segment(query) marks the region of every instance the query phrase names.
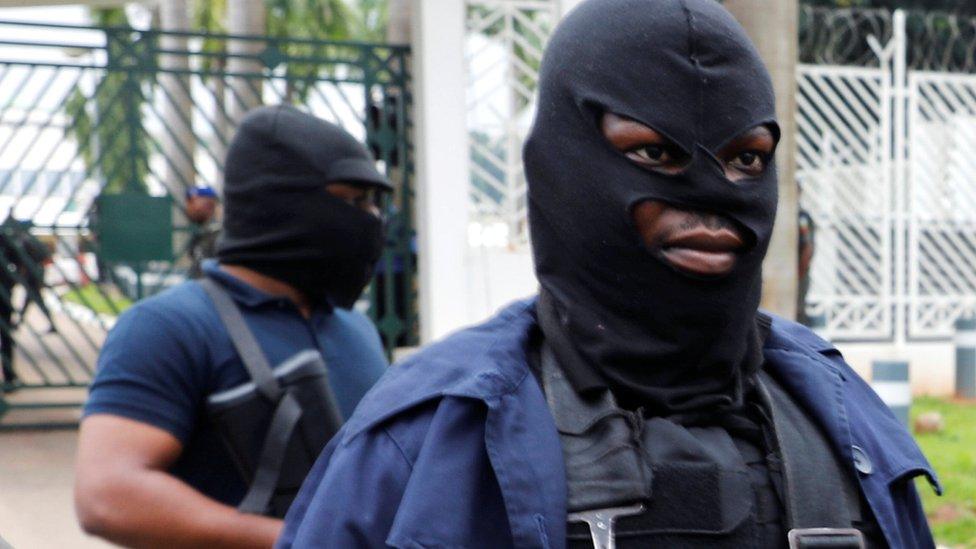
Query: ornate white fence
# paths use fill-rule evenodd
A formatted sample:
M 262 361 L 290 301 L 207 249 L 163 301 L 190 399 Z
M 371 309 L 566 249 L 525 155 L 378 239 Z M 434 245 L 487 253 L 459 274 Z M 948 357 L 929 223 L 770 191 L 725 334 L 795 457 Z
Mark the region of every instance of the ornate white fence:
M 800 65 L 798 105 L 799 149 L 797 179 L 802 191 L 801 206 L 814 218 L 816 249 L 807 304 L 809 316 L 824 320 L 824 333 L 836 339 L 897 340 L 949 337 L 956 317 L 976 309 L 976 75 L 912 71 L 907 69 L 909 47 L 904 12 L 895 12 L 891 41 L 884 47 L 870 39 L 879 68 Z
M 955 318 L 976 309 L 976 73 L 976 21 L 941 13 L 840 10 L 804 7 L 801 14 L 801 59 L 807 63 L 798 67 L 798 184 L 802 190 L 801 205 L 815 220 L 815 254 L 807 303 L 808 315 L 823 320 L 823 332 L 832 339 L 904 341 L 908 339 L 949 337 Z M 525 186 L 520 150 L 534 110 L 533 100 L 544 43 L 563 10 L 558 0 L 466 0 L 466 48 L 471 221 L 468 239 L 473 246 L 524 250 L 527 243 Z
M 525 186 L 521 150 L 534 110 L 534 97 L 544 44 L 559 17 L 558 2 L 543 0 L 467 0 L 467 22 L 466 57 L 468 68 L 468 118 L 471 178 L 472 223 L 471 240 L 476 245 L 503 246 L 521 246 L 527 242 Z
M 808 313 L 815 318 L 825 318 L 831 334 L 856 334 L 861 337 L 885 338 L 892 330 L 891 290 L 893 273 L 890 156 L 892 127 L 887 108 L 891 97 L 888 75 L 881 69 L 813 65 L 800 67 L 798 78 L 798 134 L 797 178 L 801 191 L 801 206 L 814 219 L 816 253 L 812 266 Z
M 908 332 L 910 336 L 937 337 L 951 335 L 953 322 L 962 314 L 976 311 L 976 75 L 917 72 L 908 77 L 909 116 L 909 161 L 907 182 L 908 242 L 907 266 Z

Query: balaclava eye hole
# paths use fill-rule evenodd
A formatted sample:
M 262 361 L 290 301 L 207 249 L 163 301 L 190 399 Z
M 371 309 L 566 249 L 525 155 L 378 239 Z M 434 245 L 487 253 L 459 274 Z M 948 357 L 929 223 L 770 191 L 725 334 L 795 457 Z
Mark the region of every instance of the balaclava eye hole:
M 682 146 L 664 132 L 656 129 L 653 125 L 642 122 L 632 117 L 607 110 L 601 110 L 596 129 L 608 145 L 624 159 L 644 170 L 663 175 L 679 175 L 687 169 L 692 161 L 692 155 Z

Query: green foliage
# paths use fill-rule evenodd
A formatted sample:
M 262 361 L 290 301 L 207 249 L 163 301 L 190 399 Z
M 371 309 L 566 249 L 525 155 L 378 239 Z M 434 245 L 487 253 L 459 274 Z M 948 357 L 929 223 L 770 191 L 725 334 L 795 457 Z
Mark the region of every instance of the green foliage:
M 109 67 L 91 95 L 87 96 L 81 87 L 73 91 L 65 103 L 65 114 L 70 121 L 65 132 L 76 141 L 89 172 L 100 176 L 104 184 L 102 193 L 118 193 L 128 190 L 146 192 L 145 178 L 148 173 L 149 144 L 142 125 L 140 108 L 145 101 L 140 88 L 145 77 L 139 68 L 150 61 L 146 44 L 134 38 L 131 32 L 115 30 L 106 32 Z M 101 26 L 118 28 L 129 26 L 123 8 L 93 9 L 92 21 Z
M 268 35 L 274 37 L 307 39 L 349 40 L 352 16 L 348 6 L 343 0 L 266 0 L 267 11 L 266 30 Z M 286 81 L 285 102 L 301 101 L 305 99 L 314 81 L 325 67 L 315 61 L 304 61 L 304 59 L 320 59 L 328 56 L 328 45 L 295 42 L 281 43 L 282 52 L 288 59 L 285 71 Z
M 265 0 L 266 12 L 266 35 L 273 37 L 316 40 L 330 40 L 381 41 L 385 39 L 388 20 L 388 0 Z M 295 42 L 279 42 L 280 53 L 286 60 L 285 69 L 286 87 L 284 101 L 289 102 L 299 102 L 305 99 L 313 81 L 330 67 L 309 60 L 329 57 L 329 49 L 335 46 Z M 193 5 L 193 23 L 196 30 L 220 34 L 227 32 L 223 23 L 226 17 L 226 0 L 194 0 Z M 226 40 L 207 39 L 203 46 L 204 51 L 222 54 L 226 49 Z M 219 70 L 223 67 L 223 58 L 215 57 L 216 61 L 206 60 L 204 69 L 208 71 Z
M 351 18 L 350 23 L 350 37 L 356 40 L 374 42 L 385 42 L 389 19 L 388 0 L 358 0 L 350 5 Z
M 915 401 L 912 411 L 913 417 L 925 412 L 933 411 L 941 414 L 945 422 L 945 429 L 939 433 L 916 434 L 916 439 L 939 476 L 946 491 L 943 497 L 936 496 L 924 480 L 919 480 L 917 484 L 934 534 L 939 544 L 970 549 L 976 549 L 976 403 L 960 403 L 931 398 L 922 398 Z
M 226 28 L 224 24 L 227 0 L 198 0 L 193 3 L 191 21 L 193 28 L 216 34 L 226 34 Z M 201 48 L 202 52 L 218 54 L 226 51 L 226 40 L 222 38 L 215 38 L 209 35 L 204 41 Z M 226 62 L 223 57 L 207 57 L 202 58 L 202 69 L 206 72 L 217 72 L 223 69 Z
M 892 9 L 912 9 L 926 11 L 941 11 L 964 14 L 976 15 L 976 3 L 971 0 L 802 0 L 803 4 L 846 8 L 855 7 L 868 7 Z

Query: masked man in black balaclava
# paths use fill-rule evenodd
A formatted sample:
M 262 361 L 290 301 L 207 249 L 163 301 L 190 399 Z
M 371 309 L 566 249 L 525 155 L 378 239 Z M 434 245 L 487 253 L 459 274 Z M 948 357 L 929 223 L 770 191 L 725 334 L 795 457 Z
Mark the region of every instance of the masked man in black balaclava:
M 225 225 L 216 260 L 203 262 L 204 280 L 187 282 L 135 305 L 121 316 L 102 349 L 80 433 L 76 494 L 78 516 L 84 529 L 120 545 L 174 547 L 270 547 L 283 527 L 280 519 L 321 447 L 385 370 L 386 362 L 376 328 L 363 314 L 351 309 L 370 279 L 384 242 L 379 197 L 391 188 L 363 145 L 340 128 L 288 106 L 255 109 L 242 120 L 226 159 L 224 194 Z
M 759 312 L 762 262 L 771 237 L 777 204 L 777 177 L 773 160 L 779 134 L 770 79 L 753 45 L 731 15 L 713 0 L 587 0 L 570 14 L 553 35 L 542 63 L 537 117 L 525 148 L 531 232 L 540 298 L 514 305 L 484 325 L 454 335 L 401 363 L 366 397 L 342 435 L 344 442 L 320 459 L 286 525 L 282 546 L 433 547 L 833 547 L 932 546 L 932 541 L 910 477 L 934 474 L 906 431 L 830 345 L 796 324 Z

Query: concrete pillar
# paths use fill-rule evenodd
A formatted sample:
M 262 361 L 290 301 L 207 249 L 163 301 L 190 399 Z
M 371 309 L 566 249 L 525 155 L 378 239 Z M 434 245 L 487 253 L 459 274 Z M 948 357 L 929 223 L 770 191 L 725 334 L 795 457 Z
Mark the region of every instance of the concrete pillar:
M 723 5 L 733 13 L 755 43 L 771 74 L 777 98 L 777 115 L 782 132 L 776 159 L 779 173 L 779 208 L 773 237 L 764 266 L 764 282 L 762 307 L 788 318 L 796 318 L 798 254 L 797 245 L 798 233 L 797 222 L 798 216 L 797 187 L 795 179 L 796 133 L 796 68 L 798 56 L 798 23 L 799 13 L 797 0 L 726 0 Z
M 416 0 L 412 7 L 412 44 L 415 88 L 416 222 L 418 237 L 418 267 L 420 330 L 424 344 L 468 323 L 467 286 L 464 269 L 466 259 L 469 212 L 468 182 L 469 172 L 464 50 L 465 40 L 465 3 L 453 0 Z
M 976 399 L 976 316 L 959 318 L 955 323 L 955 397 L 969 399 Z
M 257 76 L 262 73 L 264 67 L 262 62 L 239 56 L 260 54 L 264 48 L 264 43 L 260 41 L 230 39 L 227 45 L 228 57 L 227 70 L 231 73 L 254 74 L 251 78 L 231 78 L 229 83 L 228 112 L 232 123 L 237 124 L 247 111 L 262 104 L 263 79 Z M 264 35 L 266 30 L 265 7 L 262 0 L 229 0 L 227 4 L 227 25 L 228 33 L 234 35 Z
M 388 7 L 389 18 L 387 28 L 387 43 L 397 45 L 409 45 L 411 41 L 411 31 L 413 7 L 413 0 L 389 0 Z
M 907 426 L 909 422 L 909 415 L 912 399 L 909 377 L 909 363 L 905 361 L 873 361 L 872 367 L 871 387 L 891 410 L 900 421 Z
M 160 39 L 160 49 L 182 53 L 159 55 L 160 68 L 164 71 L 159 76 L 162 95 L 161 118 L 166 128 L 161 137 L 163 152 L 166 158 L 166 175 L 164 182 L 176 201 L 182 200 L 184 190 L 195 185 L 195 169 L 194 165 L 195 137 L 192 126 L 193 103 L 190 91 L 191 85 L 189 76 L 185 73 L 167 71 L 189 71 L 188 39 L 184 36 L 163 34 Z M 163 31 L 188 31 L 191 27 L 188 0 L 164 0 L 159 4 L 160 26 Z

